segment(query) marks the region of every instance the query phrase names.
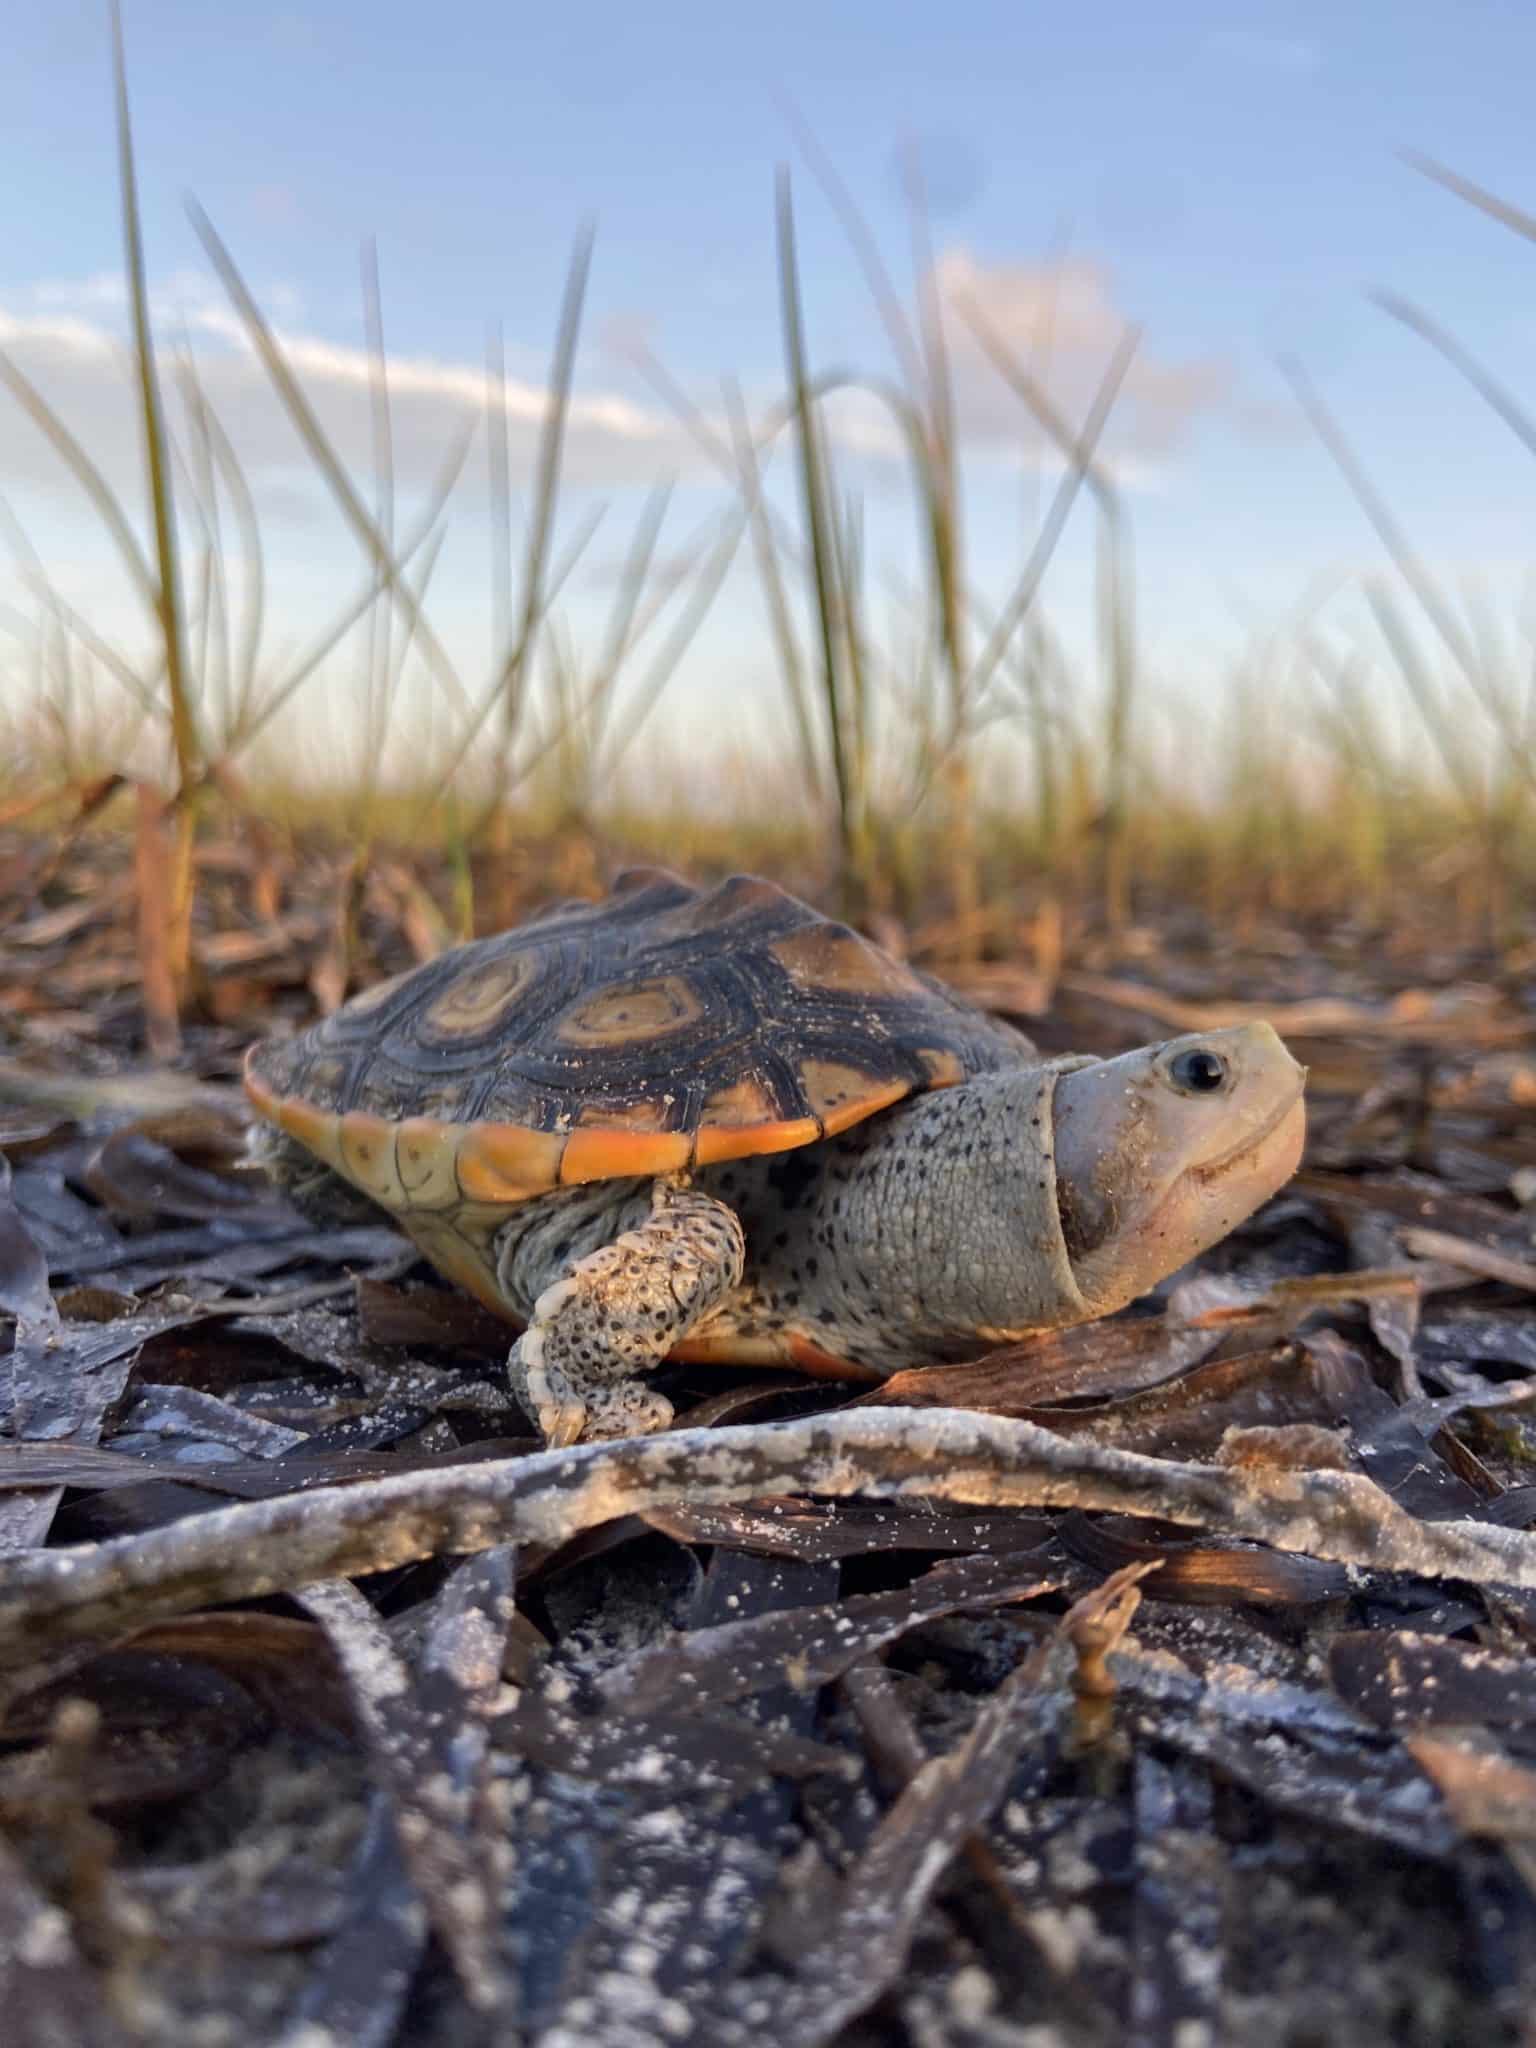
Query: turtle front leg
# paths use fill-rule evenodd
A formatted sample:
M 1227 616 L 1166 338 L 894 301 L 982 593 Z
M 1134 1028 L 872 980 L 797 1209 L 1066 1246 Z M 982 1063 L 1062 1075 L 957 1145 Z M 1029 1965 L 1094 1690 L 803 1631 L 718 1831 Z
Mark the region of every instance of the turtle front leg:
M 639 1376 L 655 1368 L 693 1324 L 717 1306 L 741 1282 L 744 1260 L 743 1230 L 734 1210 L 673 1177 L 654 1184 L 651 1213 L 646 1221 L 582 1258 L 535 1299 L 531 1320 L 508 1360 L 515 1391 L 531 1411 L 550 1447 L 652 1433 L 671 1422 L 673 1406 L 659 1391 L 643 1385 Z

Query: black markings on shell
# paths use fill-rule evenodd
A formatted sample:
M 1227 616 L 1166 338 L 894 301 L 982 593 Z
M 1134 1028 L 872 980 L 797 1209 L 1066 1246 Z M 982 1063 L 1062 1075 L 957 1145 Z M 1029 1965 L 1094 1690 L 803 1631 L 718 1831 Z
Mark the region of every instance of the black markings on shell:
M 767 882 L 738 876 L 705 893 L 662 874 L 621 884 L 602 902 L 562 905 L 505 934 L 460 947 L 368 993 L 301 1037 L 259 1047 L 253 1069 L 266 1086 L 324 1108 L 459 1123 L 485 1119 L 542 1131 L 595 1123 L 621 1129 L 697 1131 L 707 1102 L 747 1083 L 773 1121 L 798 1122 L 816 1113 L 805 1078 L 846 1069 L 840 1104 L 928 1087 L 936 1052 L 952 1057 L 956 1079 L 1023 1063 L 1034 1056 L 1026 1040 Z

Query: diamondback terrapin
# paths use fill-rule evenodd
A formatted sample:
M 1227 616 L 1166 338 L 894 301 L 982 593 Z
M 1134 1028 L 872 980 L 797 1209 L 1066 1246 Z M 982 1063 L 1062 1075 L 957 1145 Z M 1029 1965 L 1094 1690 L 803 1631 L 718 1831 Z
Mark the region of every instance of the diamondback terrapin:
M 1301 1156 L 1304 1074 L 1266 1023 L 1213 1030 L 1107 1060 L 1041 1057 L 1026 1038 L 764 880 L 739 875 L 704 893 L 658 870 L 624 874 L 605 901 L 562 905 L 507 933 L 463 946 L 363 994 L 302 1036 L 259 1043 L 247 1057 L 246 1088 L 266 1123 L 254 1150 L 312 1212 L 338 1176 L 391 1214 L 443 1273 L 523 1329 L 509 1358 L 514 1387 L 553 1445 L 665 1427 L 672 1405 L 642 1378 L 666 1359 L 790 1364 L 823 1375 L 871 1379 L 1115 1311 L 1218 1240 L 1284 1184 Z

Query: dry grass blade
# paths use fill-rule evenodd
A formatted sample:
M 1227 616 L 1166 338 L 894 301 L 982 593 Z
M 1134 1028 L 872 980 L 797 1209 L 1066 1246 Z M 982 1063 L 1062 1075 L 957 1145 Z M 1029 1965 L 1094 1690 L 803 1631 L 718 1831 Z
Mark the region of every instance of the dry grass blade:
M 172 374 L 181 397 L 188 445 L 183 449 L 173 441 L 170 452 L 187 485 L 180 502 L 190 505 L 201 535 L 190 583 L 195 594 L 188 601 L 187 632 L 196 637 L 190 655 L 192 670 L 201 683 L 203 717 L 210 734 L 210 751 L 218 751 L 231 723 L 229 600 L 218 492 L 211 439 L 196 383 L 190 376 L 190 347 L 185 337 L 172 357 Z
M 172 946 L 176 881 L 172 810 L 158 790 L 142 781 L 137 786 L 137 825 L 134 864 L 139 940 L 139 975 L 149 1049 L 154 1058 L 168 1061 L 180 1048 L 178 980 Z
M 832 529 L 850 713 L 851 745 L 855 766 L 855 787 L 866 792 L 871 789 L 871 735 L 873 692 L 871 685 L 869 636 L 864 597 L 865 559 L 862 504 L 850 494 L 843 503 L 841 519 L 834 519 Z
M 1140 982 L 1071 970 L 1061 976 L 1061 986 L 1072 993 L 1158 1019 L 1179 1032 L 1206 1030 L 1251 1021 L 1270 1021 L 1283 1035 L 1314 1036 L 1343 1035 L 1435 1043 L 1522 1044 L 1530 1039 L 1533 1024 L 1524 1012 L 1475 1020 L 1462 1016 L 1399 1012 L 1336 997 L 1303 998 L 1293 1002 L 1249 1002 L 1238 1000 L 1192 1000 L 1172 995 Z
M 1514 1257 L 1499 1250 L 1444 1231 L 1409 1227 L 1400 1234 L 1404 1249 L 1415 1256 L 1460 1267 L 1469 1272 L 1530 1293 L 1536 1293 L 1536 1261 Z
M 238 632 L 227 619 L 228 646 L 225 675 L 227 698 L 223 744 L 227 749 L 248 718 L 254 695 L 265 623 L 266 567 L 259 520 L 251 487 L 233 444 L 202 387 L 193 353 L 186 349 L 179 369 L 184 405 L 205 443 L 218 479 L 222 481 L 240 537 L 241 552 L 240 575 L 241 602 Z M 208 483 L 210 502 L 216 512 L 213 476 Z
M 962 568 L 961 502 L 952 380 L 920 161 L 914 150 L 904 152 L 902 166 L 918 298 L 915 334 L 867 224 L 806 124 L 791 106 L 788 113 L 805 154 L 852 247 L 895 354 L 905 395 L 894 397 L 877 382 L 868 382 L 891 406 L 910 444 L 930 613 L 921 623 L 924 673 L 916 696 L 922 709 L 916 749 L 920 782 L 942 787 L 944 806 L 944 843 L 957 951 L 962 958 L 974 958 L 980 930 L 980 870 L 969 750 L 974 708 L 968 677 L 966 588 Z M 839 576 L 837 623 L 847 668 L 844 692 L 862 757 L 869 746 L 869 697 L 857 585 Z M 928 704 L 937 675 L 943 696 L 942 714 L 935 719 Z M 861 803 L 867 808 L 868 765 L 861 757 L 858 775 Z M 873 820 L 859 817 L 860 838 L 869 840 Z M 846 548 L 839 550 L 832 566 L 841 570 Z
M 1411 150 L 1402 152 L 1403 161 L 1429 179 L 1528 240 L 1536 241 L 1536 217 L 1491 193 L 1425 154 Z
M 539 767 L 571 739 L 585 712 L 605 691 L 600 677 L 584 700 L 556 704 L 554 717 L 542 733 L 529 738 L 528 751 L 516 762 L 504 762 L 490 796 L 474 823 L 450 835 L 454 861 L 463 863 L 467 882 L 469 848 L 495 816 L 505 819 L 507 799 L 531 778 Z M 417 822 L 423 824 L 446 803 L 452 816 L 451 786 L 494 709 L 501 692 L 495 686 L 488 691 L 445 762 L 435 768 Z M 547 575 L 545 607 L 551 607 L 579 566 L 609 509 L 605 504 L 590 508 Z M 547 616 L 540 622 L 551 643 L 558 643 L 560 628 Z M 472 932 L 472 904 L 459 924 L 465 938 Z
M 948 682 L 948 745 L 958 753 L 967 728 L 970 686 L 966 648 L 966 604 L 961 574 L 962 542 L 952 375 L 933 251 L 926 192 L 918 151 L 912 146 L 903 151 L 902 169 L 919 302 L 918 330 L 921 339 L 924 376 L 911 392 L 915 405 L 921 396 L 924 460 L 920 481 L 931 553 L 930 574 L 937 605 L 937 631 Z M 952 792 L 958 804 L 969 813 L 968 778 L 963 774 Z M 974 893 L 974 876 L 964 884 L 967 897 Z M 957 915 L 964 915 L 966 906 L 956 903 Z

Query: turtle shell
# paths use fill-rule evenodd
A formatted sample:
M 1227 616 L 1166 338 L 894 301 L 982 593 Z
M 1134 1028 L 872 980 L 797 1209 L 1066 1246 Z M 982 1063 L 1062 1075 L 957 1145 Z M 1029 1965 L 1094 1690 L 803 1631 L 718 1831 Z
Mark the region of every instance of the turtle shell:
M 705 893 L 654 868 L 623 874 L 606 900 L 561 905 L 509 932 L 460 947 L 364 993 L 299 1038 L 258 1043 L 247 1057 L 245 1087 L 258 1110 L 375 1200 L 400 1213 L 509 1205 L 566 1184 L 666 1172 L 805 1145 L 845 1129 L 910 1094 L 1032 1059 L 1026 1038 L 763 879 L 737 875 Z

